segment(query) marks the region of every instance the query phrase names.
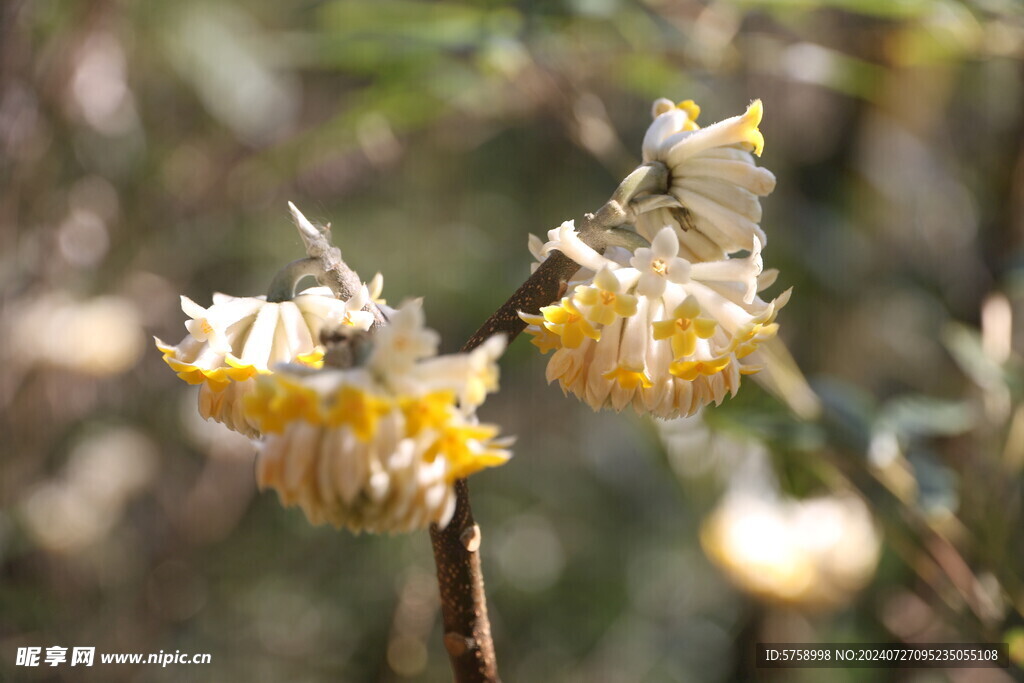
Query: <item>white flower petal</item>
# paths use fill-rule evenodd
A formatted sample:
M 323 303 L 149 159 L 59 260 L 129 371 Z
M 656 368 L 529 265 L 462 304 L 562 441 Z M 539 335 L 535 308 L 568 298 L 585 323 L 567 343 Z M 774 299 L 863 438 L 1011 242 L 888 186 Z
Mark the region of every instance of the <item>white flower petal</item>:
M 673 106 L 670 110 L 657 116 L 646 132 L 642 145 L 643 161 L 648 162 L 658 159 L 662 152 L 662 147 L 667 137 L 684 126 L 690 120 L 685 112 Z
M 279 306 L 275 303 L 267 303 L 258 312 L 240 358 L 243 363 L 254 366 L 260 369 L 268 369 L 268 365 L 271 355 L 275 333 L 279 317 Z
M 710 157 L 705 153 L 688 160 L 679 167 L 680 171 L 678 175 L 684 178 L 713 178 L 735 185 L 760 196 L 768 195 L 774 190 L 776 183 L 775 176 L 767 169 L 743 161 Z
M 691 264 L 686 260 L 679 258 L 675 258 L 667 263 L 666 272 L 666 278 L 671 282 L 678 284 L 684 284 L 690 280 L 691 276 Z
M 207 310 L 186 296 L 182 295 L 180 298 L 180 303 L 182 311 L 192 319 L 207 317 Z
M 610 267 L 614 268 L 616 264 L 603 256 L 584 243 L 579 237 L 572 221 L 562 223 L 558 233 L 558 244 L 556 248 L 577 263 L 584 267 L 596 272 L 605 267 Z
M 673 182 L 673 190 L 701 195 L 742 216 L 756 223 L 760 221 L 762 212 L 758 197 L 751 192 L 737 185 L 718 180 L 705 178 L 689 178 L 685 177 Z
M 678 253 L 678 241 L 671 227 L 665 226 L 655 235 L 654 239 L 651 243 L 651 251 L 655 258 L 666 259 L 675 257 Z
M 651 271 L 642 272 L 637 286 L 637 292 L 644 297 L 656 298 L 661 297 L 665 290 L 666 286 L 666 282 L 665 278 Z

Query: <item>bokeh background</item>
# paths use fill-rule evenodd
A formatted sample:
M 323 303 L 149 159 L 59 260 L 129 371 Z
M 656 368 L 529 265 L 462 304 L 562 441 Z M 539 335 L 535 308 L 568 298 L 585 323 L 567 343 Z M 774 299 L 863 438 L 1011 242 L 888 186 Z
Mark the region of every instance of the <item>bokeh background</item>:
M 766 262 L 795 293 L 779 320 L 796 364 L 779 366 L 773 393 L 754 383 L 701 419 L 658 425 L 631 415 L 596 414 L 543 382 L 544 359 L 522 339 L 503 358 L 503 389 L 480 412 L 518 438 L 513 462 L 472 479 L 499 663 L 508 681 L 656 681 L 821 680 L 822 671 L 762 671 L 753 667 L 752 644 L 764 641 L 892 642 L 1007 641 L 1024 662 L 1022 483 L 1024 460 L 1024 10 L 1018 0 L 563 0 L 554 2 L 248 1 L 7 0 L 0 15 L 0 680 L 441 681 L 447 678 L 428 537 L 359 537 L 315 527 L 255 488 L 251 444 L 195 416 L 195 390 L 175 379 L 149 341 L 152 334 L 176 343 L 184 334 L 179 293 L 208 304 L 212 291 L 257 296 L 281 265 L 303 254 L 285 204 L 292 199 L 314 220 L 331 223 L 347 261 L 366 278 L 381 270 L 390 302 L 423 295 L 429 321 L 453 351 L 530 272 L 526 238 L 597 208 L 636 162 L 653 98 L 696 99 L 705 124 L 740 112 L 753 97 L 765 101 L 763 162 L 780 180 L 765 206 Z M 207 652 L 210 666 L 15 668 L 18 646 L 95 646 L 98 652 Z M 1016 671 L 830 670 L 828 680 L 1007 681 Z

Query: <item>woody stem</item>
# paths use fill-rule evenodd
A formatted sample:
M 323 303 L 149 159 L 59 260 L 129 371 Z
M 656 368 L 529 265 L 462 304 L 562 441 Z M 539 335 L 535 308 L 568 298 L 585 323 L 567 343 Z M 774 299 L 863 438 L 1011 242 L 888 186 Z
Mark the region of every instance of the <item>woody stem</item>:
M 488 614 L 480 556 L 481 532 L 473 516 L 466 479 L 455 482 L 456 506 L 452 519 L 444 529 L 432 524 L 430 531 L 440 592 L 445 643 L 456 683 L 491 683 L 500 681 Z M 471 351 L 495 334 L 504 333 L 510 342 L 527 327 L 518 312 L 534 314 L 563 295 L 568 282 L 580 266 L 559 251 L 553 251 L 516 291 L 464 344 L 462 352 Z M 616 231 L 624 224 L 633 221 L 632 202 L 638 197 L 667 191 L 668 171 L 662 164 L 648 164 L 638 168 L 626 178 L 609 201 L 595 214 L 586 214 L 579 228 L 580 239 L 599 252 L 612 245 L 634 246 L 635 240 Z

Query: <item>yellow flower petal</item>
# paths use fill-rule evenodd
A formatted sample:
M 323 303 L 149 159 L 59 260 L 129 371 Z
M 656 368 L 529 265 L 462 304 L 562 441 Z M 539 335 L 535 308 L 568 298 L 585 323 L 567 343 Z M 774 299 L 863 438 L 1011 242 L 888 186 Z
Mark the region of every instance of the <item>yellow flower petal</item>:
M 680 110 L 684 111 L 692 122 L 695 122 L 699 116 L 701 111 L 700 107 L 691 98 L 680 102 L 676 105 Z
M 376 432 L 377 424 L 380 418 L 390 411 L 391 407 L 388 401 L 375 397 L 357 388 L 345 385 L 336 393 L 333 404 L 328 411 L 326 417 L 328 425 L 333 426 L 348 425 L 356 436 L 362 441 L 367 442 L 372 439 Z
M 716 321 L 709 319 L 701 319 L 700 318 L 692 320 L 694 330 L 697 336 L 704 339 L 708 339 L 714 335 L 717 325 Z
M 697 343 L 697 337 L 691 325 L 688 328 L 684 330 L 677 328 L 676 334 L 672 336 L 671 344 L 673 352 L 673 358 L 678 359 L 695 354 Z
M 672 337 L 675 333 L 677 329 L 676 324 L 676 320 L 668 319 L 670 320 L 656 321 L 652 323 L 652 334 L 654 339 L 660 341 Z
M 419 398 L 409 398 L 400 400 L 399 404 L 405 418 L 405 428 L 407 436 L 416 436 L 426 429 L 441 429 L 448 421 L 455 404 L 455 393 L 450 391 L 440 391 L 431 393 Z
M 630 390 L 636 389 L 638 386 L 644 388 L 649 388 L 654 385 L 642 368 L 638 370 L 630 368 L 621 365 L 604 374 L 604 378 L 616 382 L 625 389 Z
M 724 357 L 702 361 L 678 361 L 671 364 L 669 370 L 671 374 L 686 381 L 694 381 L 699 375 L 704 375 L 708 376 L 713 375 L 725 369 L 731 360 L 729 356 L 722 356 Z
M 743 133 L 745 141 L 753 146 L 753 153 L 757 156 L 761 156 L 764 144 L 764 138 L 758 128 L 758 126 L 761 121 L 763 113 L 763 106 L 761 100 L 757 99 L 752 102 L 743 116 L 742 121 L 744 128 Z

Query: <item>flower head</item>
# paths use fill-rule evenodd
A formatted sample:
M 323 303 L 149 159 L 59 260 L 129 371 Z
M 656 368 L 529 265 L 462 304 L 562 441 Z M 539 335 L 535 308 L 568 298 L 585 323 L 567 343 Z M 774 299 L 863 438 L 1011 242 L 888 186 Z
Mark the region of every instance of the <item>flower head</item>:
M 349 302 L 337 299 L 328 287 L 315 287 L 304 290 L 290 301 L 268 302 L 265 297 L 234 297 L 214 293 L 212 306 L 205 309 L 186 297 L 182 297 L 182 309 L 191 319 L 185 323 L 188 334 L 176 347 L 156 339 L 156 345 L 164 353 L 164 361 L 187 383 L 200 385 L 199 410 L 203 417 L 221 422 L 233 430 L 253 437 L 259 432 L 244 413 L 241 398 L 253 390 L 252 377 L 270 373 L 278 363 L 300 363 L 314 368 L 322 365 L 324 350 L 319 344 L 320 332 L 326 324 L 339 324 L 367 330 L 373 322 L 372 316 L 362 310 L 371 295 L 365 285 Z
M 548 243 L 535 251 L 542 256 L 557 248 L 581 265 L 574 294 L 541 309 L 540 315 L 520 314 L 535 345 L 544 352 L 554 351 L 547 368 L 548 381 L 558 380 L 565 392 L 572 393 L 595 409 L 627 407 L 665 419 L 694 413 L 702 404 L 719 402 L 738 389 L 741 376 L 761 369 L 749 357 L 763 341 L 776 334 L 775 315 L 786 301 L 788 293 L 769 303 L 757 297 L 758 277 L 762 270 L 760 245 L 756 238 L 749 256 L 695 264 L 677 255 L 679 245 L 673 228 L 665 226 L 655 235 L 650 248 L 639 247 L 632 256 L 625 249 L 611 248 L 601 255 L 582 242 L 570 224 L 563 225 Z
M 696 122 L 701 110 L 691 99 L 677 105 L 664 98 L 653 103 L 654 120 L 643 140 L 643 161 L 664 163 L 669 172 L 668 194 L 637 202 L 636 231 L 651 243 L 632 252 L 621 246 L 609 246 L 600 254 L 582 241 L 571 221 L 549 231 L 547 242 L 531 236 L 529 250 L 541 262 L 557 249 L 581 267 L 568 281 L 574 293 L 534 314 L 520 313 L 534 344 L 544 353 L 552 352 L 546 376 L 596 409 L 622 409 L 627 405 L 664 419 L 691 414 L 703 405 L 737 391 L 741 376 L 759 371 L 757 347 L 776 333 L 775 314 L 788 300 L 788 291 L 773 301 L 762 301 L 756 294 L 773 282 L 776 272 L 763 273 L 762 248 L 766 239 L 757 223 L 762 215 L 758 198 L 771 192 L 776 181 L 771 173 L 754 165 L 752 153 L 760 155 L 765 141 L 758 128 L 763 110 L 760 101 L 753 102 L 744 114 L 702 129 Z
M 393 318 L 390 323 L 377 333 L 371 363 L 382 374 L 400 376 L 406 374 L 420 359 L 435 356 L 440 336 L 434 331 L 423 326 L 425 321 L 421 300 L 415 300 L 406 304 L 403 308 L 404 313 Z
M 304 373 L 300 368 L 286 368 L 260 379 L 257 390 L 245 400 L 247 411 L 265 437 L 256 468 L 260 487 L 275 489 L 284 505 L 298 505 L 314 525 L 326 522 L 356 531 L 397 532 L 422 528 L 432 523 L 446 525 L 454 511 L 454 481 L 480 470 L 502 464 L 510 457 L 508 440 L 497 439 L 498 428 L 478 423 L 473 412 L 486 393 L 497 390 L 497 358 L 506 345 L 501 337 L 493 338 L 471 352 L 436 357 L 437 334 L 425 328 L 419 300 L 403 305 L 373 337 L 377 344 L 366 366 Z
M 673 227 L 680 244 L 680 255 L 692 262 L 721 260 L 727 254 L 753 248 L 755 237 L 763 246 L 768 240 L 758 224 L 762 216 L 759 198 L 774 190 L 775 179 L 772 173 L 755 165 L 753 155 L 760 156 L 765 141 L 758 128 L 763 110 L 760 100 L 754 100 L 744 114 L 727 119 L 702 129 L 695 122 L 700 109 L 690 100 L 676 105 L 663 98 L 654 103 L 654 119 L 643 140 L 643 158 L 645 162 L 660 161 L 668 167 L 670 177 L 668 193 L 675 205 L 659 207 L 641 214 L 636 221 L 637 231 L 651 241 L 664 225 Z

